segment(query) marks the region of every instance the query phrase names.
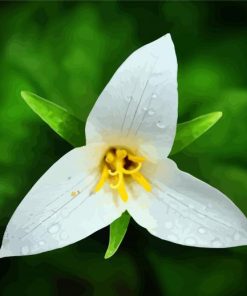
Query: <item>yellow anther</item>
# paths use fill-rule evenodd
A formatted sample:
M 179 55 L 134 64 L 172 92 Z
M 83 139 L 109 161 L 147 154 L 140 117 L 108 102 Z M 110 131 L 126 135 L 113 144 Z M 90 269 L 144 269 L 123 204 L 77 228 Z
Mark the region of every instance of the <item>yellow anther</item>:
M 115 158 L 114 154 L 112 152 L 108 152 L 106 155 L 106 158 L 105 159 L 108 164 L 109 162 L 109 164 L 114 162 Z
M 145 158 L 140 156 L 136 156 L 131 154 L 128 154 L 128 158 L 129 160 L 137 163 L 140 162 L 144 162 L 145 160 Z
M 127 150 L 118 148 L 116 149 L 113 148 L 107 152 L 104 159 L 104 164 L 101 176 L 99 181 L 95 187 L 94 191 L 97 192 L 103 187 L 104 183 L 108 180 L 110 184 L 110 187 L 114 190 L 118 190 L 118 193 L 123 201 L 125 202 L 128 200 L 128 196 L 125 184 L 125 180 L 126 182 L 130 176 L 137 182 L 147 191 L 151 191 L 152 188 L 150 183 L 148 181 L 140 172 L 142 165 L 146 158 L 140 156 L 136 156 L 128 152 Z
M 152 186 L 151 185 L 145 177 L 139 172 L 135 173 L 131 175 L 133 179 L 141 185 L 146 191 L 150 192 L 152 190 Z
M 117 158 L 122 160 L 123 159 L 127 156 L 127 151 L 124 149 L 117 149 L 116 154 Z

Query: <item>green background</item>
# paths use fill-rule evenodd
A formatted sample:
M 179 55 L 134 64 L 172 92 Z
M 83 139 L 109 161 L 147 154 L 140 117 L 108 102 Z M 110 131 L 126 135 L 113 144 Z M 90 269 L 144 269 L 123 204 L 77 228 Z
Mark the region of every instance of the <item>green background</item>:
M 21 3 L 1 2 L 0 7 L 0 160 L 0 235 L 2 236 L 8 221 L 16 207 L 33 184 L 58 158 L 72 148 L 60 138 L 32 112 L 20 97 L 20 90 L 30 90 L 67 108 L 78 117 L 85 120 L 100 92 L 123 60 L 135 49 L 158 38 L 168 32 L 172 34 L 176 49 L 179 67 L 178 79 L 179 85 L 179 123 L 212 111 L 223 111 L 224 115 L 218 124 L 202 137 L 175 157 L 179 167 L 218 188 L 226 194 L 247 214 L 247 174 L 246 169 L 247 135 L 247 89 L 246 85 L 247 69 L 247 4 L 243 2 L 100 2 L 64 2 L 33 2 Z M 0 295 L 141 295 L 223 295 L 247 295 L 247 247 L 217 250 L 184 247 L 164 241 L 152 236 L 132 221 L 125 239 L 117 254 L 107 261 L 103 259 L 108 241 L 108 229 L 102 230 L 77 244 L 44 254 L 15 258 L 0 259 Z

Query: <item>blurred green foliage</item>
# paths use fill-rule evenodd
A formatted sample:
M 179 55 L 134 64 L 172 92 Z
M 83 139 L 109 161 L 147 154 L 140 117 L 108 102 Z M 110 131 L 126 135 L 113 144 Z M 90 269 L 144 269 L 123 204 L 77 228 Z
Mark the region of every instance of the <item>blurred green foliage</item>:
M 246 80 L 247 61 L 245 57 L 247 50 L 246 36 L 247 30 L 247 5 L 243 2 L 142 2 L 31 2 L 21 3 L 1 2 L 0 41 L 1 50 L 0 63 L 1 117 L 0 136 L 0 164 L 1 168 L 0 189 L 0 225 L 2 234 L 13 211 L 33 184 L 50 165 L 71 148 L 42 122 L 24 103 L 19 92 L 24 89 L 37 93 L 63 106 L 80 119 L 85 119 L 97 97 L 120 63 L 136 48 L 170 32 L 175 44 L 179 65 L 179 121 L 182 122 L 212 111 L 221 110 L 224 116 L 214 128 L 182 152 L 174 156 L 180 168 L 208 182 L 225 193 L 247 214 L 246 191 L 247 187 L 246 156 L 247 145 L 246 128 L 247 93 Z M 63 249 L 35 256 L 16 258 L 8 258 L 0 260 L 0 294 L 6 296 L 19 294 L 24 295 L 147 295 L 188 295 L 246 295 L 247 247 L 220 250 L 200 249 L 179 246 L 151 236 L 132 221 L 125 240 L 117 254 L 111 260 L 104 260 L 103 255 L 108 241 L 108 230 L 103 230 L 76 244 Z

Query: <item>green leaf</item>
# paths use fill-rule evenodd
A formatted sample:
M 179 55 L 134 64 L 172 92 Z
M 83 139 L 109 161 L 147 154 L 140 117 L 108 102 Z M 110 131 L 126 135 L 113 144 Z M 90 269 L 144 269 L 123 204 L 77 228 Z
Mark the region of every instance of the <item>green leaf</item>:
M 114 221 L 110 226 L 110 235 L 109 244 L 104 258 L 107 259 L 114 255 L 117 250 L 119 247 L 127 231 L 128 226 L 130 221 L 130 215 L 127 213 L 129 212 L 124 212 L 121 217 Z
M 198 117 L 194 119 L 177 125 L 177 130 L 176 135 L 171 153 L 170 154 L 170 155 L 175 154 L 179 152 L 189 145 L 198 138 L 202 135 L 214 125 L 222 116 L 222 112 L 211 112 L 213 113 L 206 114 Z
M 26 91 L 22 91 L 21 94 L 22 97 L 32 110 L 42 118 L 55 132 L 72 145 L 76 147 L 84 145 L 84 134 L 85 124 L 80 120 L 73 115 L 69 114 L 67 110 L 59 106 L 54 103 L 44 99 L 35 94 Z

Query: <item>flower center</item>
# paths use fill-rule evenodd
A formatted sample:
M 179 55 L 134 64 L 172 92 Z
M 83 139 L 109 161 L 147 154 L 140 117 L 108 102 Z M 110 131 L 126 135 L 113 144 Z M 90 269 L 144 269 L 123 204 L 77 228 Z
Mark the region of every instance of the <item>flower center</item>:
M 101 189 L 106 181 L 108 181 L 110 186 L 113 190 L 117 190 L 123 202 L 128 200 L 128 196 L 125 185 L 126 181 L 131 178 L 141 185 L 146 191 L 151 191 L 151 186 L 149 182 L 140 172 L 142 165 L 145 160 L 145 158 L 135 155 L 129 152 L 125 149 L 117 148 L 111 148 L 105 155 L 103 161 L 103 167 L 100 179 L 95 188 L 94 191 L 97 192 Z

